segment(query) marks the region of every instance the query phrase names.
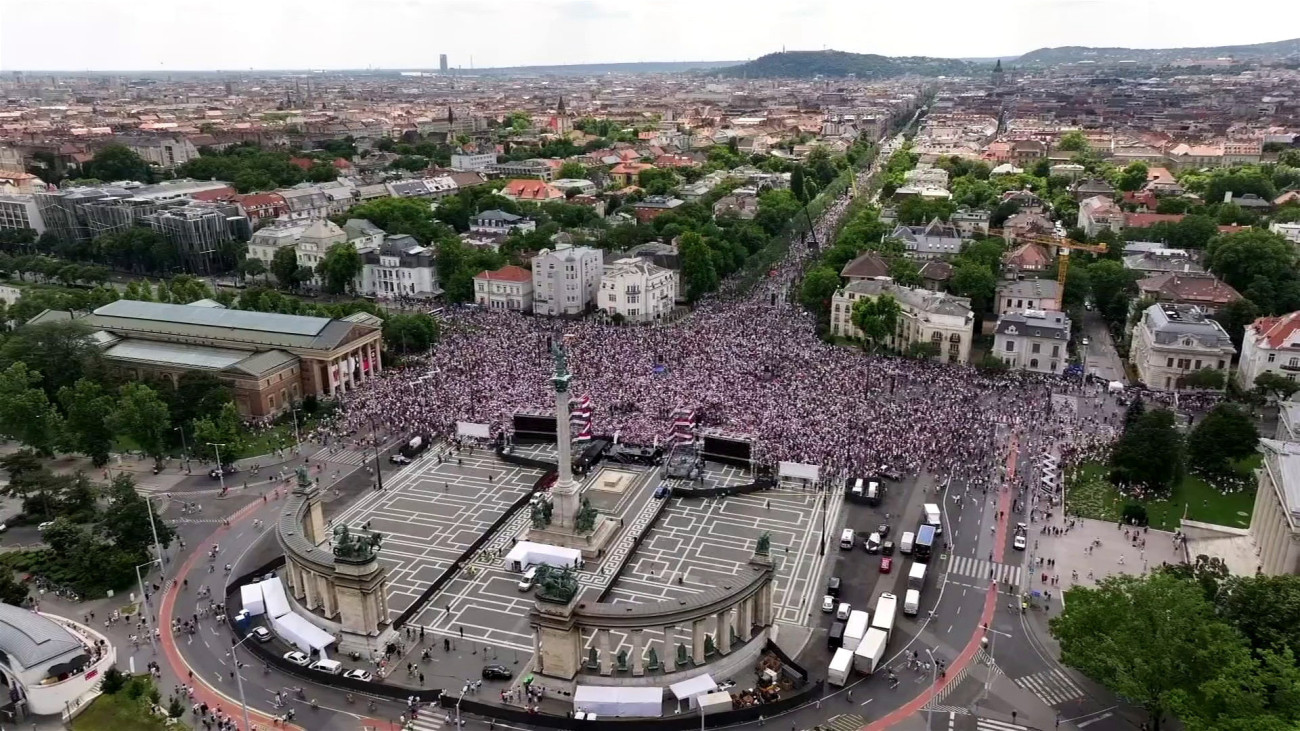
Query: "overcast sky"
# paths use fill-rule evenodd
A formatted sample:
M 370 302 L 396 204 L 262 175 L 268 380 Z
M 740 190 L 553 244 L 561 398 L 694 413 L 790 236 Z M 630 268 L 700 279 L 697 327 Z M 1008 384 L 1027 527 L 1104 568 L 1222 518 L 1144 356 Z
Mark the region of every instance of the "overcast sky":
M 99 70 L 202 70 L 338 68 L 434 68 L 444 52 L 453 67 L 656 61 L 742 60 L 781 50 L 832 49 L 865 53 L 959 57 L 1010 56 L 1045 46 L 1077 45 L 1155 48 L 1256 43 L 1300 35 L 1300 0 L 1254 0 L 1243 13 L 1211 0 L 784 0 L 313 0 L 223 0 L 209 4 L 171 0 L 0 0 L 0 69 Z

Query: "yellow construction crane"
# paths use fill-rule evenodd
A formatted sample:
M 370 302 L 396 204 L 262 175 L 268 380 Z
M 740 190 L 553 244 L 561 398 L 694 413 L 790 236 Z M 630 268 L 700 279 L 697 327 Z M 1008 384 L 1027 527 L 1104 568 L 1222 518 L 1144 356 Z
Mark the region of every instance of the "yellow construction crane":
M 1094 244 L 1086 244 L 1061 237 L 1042 235 L 1022 235 L 1016 237 L 1015 243 L 1033 243 L 1043 246 L 1057 249 L 1058 263 L 1058 295 L 1057 302 L 1058 310 L 1063 310 L 1063 298 L 1069 265 L 1069 250 L 1079 250 L 1097 254 L 1105 254 L 1109 249 L 1105 242 Z M 990 229 L 989 235 L 1005 237 L 1002 229 Z

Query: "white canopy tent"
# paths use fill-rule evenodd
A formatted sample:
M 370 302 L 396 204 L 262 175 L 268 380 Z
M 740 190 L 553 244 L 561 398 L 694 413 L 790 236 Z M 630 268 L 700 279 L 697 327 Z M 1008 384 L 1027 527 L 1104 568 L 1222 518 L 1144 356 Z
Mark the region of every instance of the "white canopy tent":
M 265 607 L 262 590 L 259 584 L 248 584 L 241 587 L 241 600 L 243 609 L 253 616 L 260 615 L 265 613 Z
M 261 588 L 264 601 L 265 613 L 272 619 L 290 613 L 291 609 L 280 577 L 272 577 L 256 584 Z
M 669 689 L 678 701 L 689 700 L 689 707 L 695 708 L 698 696 L 714 692 L 717 687 L 717 683 L 709 674 L 705 673 L 670 685 Z
M 620 717 L 662 717 L 663 689 L 656 687 L 579 686 L 575 690 L 573 697 L 574 709 L 578 712 L 595 713 L 601 716 Z
M 301 652 L 310 655 L 313 650 L 319 651 L 322 658 L 326 657 L 324 648 L 336 641 L 333 635 L 317 627 L 301 616 L 293 613 L 288 613 L 272 619 L 272 625 L 277 635 L 282 639 L 298 648 Z
M 576 569 L 580 564 L 582 555 L 580 550 L 527 541 L 519 541 L 506 556 L 506 566 L 513 571 L 523 571 L 530 565 L 548 565 L 558 568 L 563 568 L 567 567 Z

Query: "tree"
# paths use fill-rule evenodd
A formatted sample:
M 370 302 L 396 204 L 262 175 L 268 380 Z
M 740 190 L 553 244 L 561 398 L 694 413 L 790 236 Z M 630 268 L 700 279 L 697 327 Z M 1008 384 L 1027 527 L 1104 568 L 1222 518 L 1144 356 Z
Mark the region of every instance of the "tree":
M 1182 437 L 1175 427 L 1175 414 L 1167 409 L 1157 409 L 1144 412 L 1128 427 L 1113 448 L 1111 462 L 1115 470 L 1115 482 L 1140 485 L 1158 494 L 1165 494 L 1182 475 L 1184 445 Z
M 233 392 L 228 383 L 209 373 L 196 371 L 189 371 L 182 374 L 177 380 L 174 389 L 164 389 L 161 394 L 166 401 L 173 423 L 179 425 L 186 425 L 198 418 L 217 416 L 225 405 L 234 403 Z
M 0 435 L 17 440 L 44 455 L 51 456 L 61 436 L 63 428 L 62 419 L 40 386 L 41 373 L 29 370 L 25 363 L 16 362 L 0 373 Z
M 1294 653 L 1300 653 L 1300 575 L 1257 576 L 1226 578 L 1214 599 L 1222 617 L 1240 630 L 1255 649 L 1289 650 Z
M 1131 301 L 1136 292 L 1136 273 L 1124 267 L 1123 261 L 1102 260 L 1095 262 L 1087 267 L 1088 277 L 1094 302 L 1103 319 L 1113 327 L 1122 326 L 1127 320 Z
M 1146 184 L 1148 175 L 1148 167 L 1143 161 L 1136 161 L 1126 166 L 1120 173 L 1116 185 L 1117 189 L 1121 191 L 1138 191 Z
M 911 287 L 920 286 L 922 281 L 919 268 L 913 260 L 899 256 L 890 261 L 889 268 L 889 276 L 899 285 Z
M 864 344 L 869 342 L 875 347 L 895 331 L 901 312 L 901 307 L 891 294 L 882 294 L 875 298 L 862 298 L 855 301 L 852 308 L 851 321 L 862 333 Z
M 295 289 L 305 280 L 299 279 L 299 267 L 295 250 L 291 245 L 276 249 L 270 268 L 271 273 L 275 276 L 281 287 L 289 289 Z
M 411 314 L 394 314 L 385 319 L 383 326 L 383 336 L 386 347 L 403 354 L 428 351 L 438 339 L 439 331 L 438 322 L 430 315 L 423 313 L 413 313 Z
M 1057 142 L 1056 149 L 1060 151 L 1073 152 L 1082 152 L 1089 149 L 1089 145 L 1087 139 L 1081 131 L 1075 130 L 1064 133 Z
M 1243 297 L 1220 307 L 1212 317 L 1222 326 L 1232 340 L 1234 347 L 1240 352 L 1243 342 L 1246 327 L 1261 315 L 1259 308 L 1252 300 Z
M 114 441 L 114 434 L 108 422 L 115 406 L 115 399 L 99 383 L 83 378 L 70 387 L 64 386 L 59 393 L 59 401 L 66 415 L 66 425 L 69 447 L 90 457 L 97 468 L 107 464 Z
M 804 307 L 813 313 L 818 313 L 819 317 L 828 315 L 831 299 L 840 286 L 840 279 L 837 271 L 825 266 L 820 266 L 807 273 L 804 277 L 800 290 L 800 300 Z
M 104 513 L 103 528 L 118 549 L 136 557 L 143 558 L 150 554 L 154 545 L 154 531 L 156 530 L 158 544 L 166 549 L 175 537 L 175 530 L 153 511 L 152 503 L 138 493 L 132 476 L 128 473 L 118 473 L 108 488 L 109 504 Z
M 1145 578 L 1122 575 L 1104 578 L 1097 588 L 1075 587 L 1066 592 L 1065 609 L 1049 623 L 1052 634 L 1061 642 L 1061 661 L 1147 711 L 1153 731 L 1159 731 L 1167 715 L 1203 709 L 1225 681 L 1254 664 L 1242 636 L 1218 617 L 1196 584 L 1159 571 Z
M 255 258 L 247 258 L 239 263 L 238 270 L 242 278 L 253 278 L 266 274 L 268 270 L 265 264 L 262 260 Z
M 309 182 L 318 183 L 324 183 L 336 180 L 339 176 L 338 170 L 331 163 L 325 162 L 316 162 L 310 166 L 306 173 L 306 177 Z
M 1205 367 L 1179 377 L 1179 384 L 1181 388 L 1196 389 L 1222 390 L 1226 383 L 1226 376 L 1225 371 L 1209 367 Z
M 576 161 L 570 160 L 562 164 L 558 172 L 558 177 L 562 179 L 584 179 L 587 173 L 587 167 Z
M 957 295 L 970 298 L 972 302 L 972 309 L 979 314 L 986 310 L 996 294 L 997 280 L 993 273 L 986 267 L 973 261 L 968 260 L 955 267 L 950 282 L 950 288 Z
M 196 456 L 202 459 L 215 461 L 219 453 L 222 465 L 234 463 L 243 456 L 247 448 L 243 435 L 242 421 L 237 408 L 233 402 L 225 403 L 217 414 L 196 419 L 192 425 L 192 434 L 193 442 L 190 446 Z
M 791 172 L 790 188 L 798 201 L 802 204 L 808 203 L 808 190 L 803 167 L 797 164 Z
M 89 338 L 90 330 L 81 322 L 69 321 L 45 323 L 23 327 L 9 337 L 0 348 L 0 370 L 18 362 L 24 363 L 33 371 L 39 372 L 41 379 L 40 386 L 51 400 L 57 398 L 59 390 L 84 377 L 102 373 L 102 361 L 100 350 Z
M 130 148 L 123 145 L 111 144 L 100 149 L 89 162 L 83 165 L 82 172 L 85 177 L 96 178 L 105 182 L 130 181 L 149 183 L 154 182 L 154 174 L 148 163 Z
M 141 383 L 128 383 L 121 388 L 116 409 L 110 419 L 110 423 L 115 432 L 131 439 L 144 452 L 158 459 L 162 458 L 166 437 L 172 428 L 168 407 L 153 389 Z
M 1254 388 L 1261 396 L 1266 397 L 1270 396 L 1279 401 L 1287 399 L 1298 390 L 1300 390 L 1300 383 L 1273 372 L 1265 372 L 1258 375 L 1254 380 Z
M 1275 291 L 1283 283 L 1294 280 L 1296 259 L 1293 245 L 1280 235 L 1265 230 L 1252 229 L 1215 237 L 1207 247 L 1207 262 L 1211 270 L 1216 273 L 1227 283 L 1240 291 L 1248 291 L 1259 277 L 1270 283 Z M 1276 302 L 1267 302 L 1251 297 L 1264 311 L 1275 312 L 1282 303 Z
M 1145 401 L 1139 396 L 1134 399 L 1126 408 L 1124 420 L 1124 430 L 1127 431 L 1146 413 Z
M 1209 477 L 1217 477 L 1232 474 L 1234 470 L 1232 463 L 1253 453 L 1258 445 L 1260 434 L 1251 417 L 1235 404 L 1222 403 L 1217 405 L 1194 427 L 1187 440 L 1189 465 L 1193 470 Z
M 331 245 L 320 263 L 316 266 L 316 272 L 324 281 L 326 291 L 332 294 L 340 294 L 355 290 L 355 279 L 361 274 L 364 264 L 354 244 L 349 241 Z
M 1020 211 L 1020 206 L 1018 202 L 1008 200 L 998 204 L 990 213 L 990 227 L 997 228 L 1001 228 L 1006 220 Z
M 11 570 L 0 571 L 0 602 L 13 606 L 20 607 L 24 605 L 28 595 L 28 591 L 26 587 L 15 580 Z
M 693 302 L 716 288 L 720 280 L 708 248 L 698 233 L 690 232 L 683 235 L 679 248 L 681 260 L 681 273 L 687 300 Z

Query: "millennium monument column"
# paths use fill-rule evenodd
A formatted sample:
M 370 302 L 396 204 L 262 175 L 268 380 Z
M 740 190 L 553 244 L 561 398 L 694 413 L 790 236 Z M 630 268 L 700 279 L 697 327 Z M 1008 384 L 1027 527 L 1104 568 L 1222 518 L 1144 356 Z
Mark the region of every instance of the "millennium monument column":
M 580 485 L 573 479 L 569 404 L 570 400 L 569 388 L 572 377 L 567 368 L 567 356 L 558 341 L 552 344 L 552 354 L 555 361 L 555 371 L 551 381 L 555 392 L 558 459 L 558 479 L 552 490 L 553 513 L 551 529 L 555 530 L 575 532 L 576 520 L 580 507 Z

